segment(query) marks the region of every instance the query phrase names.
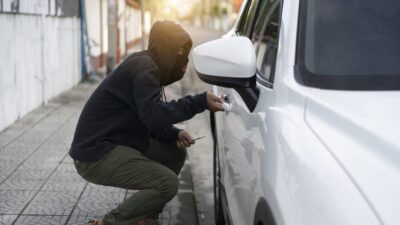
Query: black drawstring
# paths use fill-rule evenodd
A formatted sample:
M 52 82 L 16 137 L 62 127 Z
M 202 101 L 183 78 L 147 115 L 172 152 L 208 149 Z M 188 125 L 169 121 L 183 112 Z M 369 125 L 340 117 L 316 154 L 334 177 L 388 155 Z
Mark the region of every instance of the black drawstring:
M 165 89 L 164 91 L 165 87 L 166 86 L 162 86 L 162 96 L 164 99 L 163 98 L 164 102 L 167 102 L 166 94 L 165 93 Z

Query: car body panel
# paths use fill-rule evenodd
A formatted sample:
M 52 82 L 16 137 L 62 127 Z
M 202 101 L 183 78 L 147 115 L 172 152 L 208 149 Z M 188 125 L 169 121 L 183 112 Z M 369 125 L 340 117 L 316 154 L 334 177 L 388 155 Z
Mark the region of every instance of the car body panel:
M 387 92 L 360 92 L 323 90 L 300 85 L 295 79 L 295 64 L 299 0 L 284 1 L 282 15 L 275 81 L 272 88 L 257 82 L 260 95 L 257 105 L 253 112 L 249 111 L 239 94 L 234 89 L 213 86 L 213 92 L 218 95 L 228 95 L 232 105 L 231 112 L 216 113 L 215 118 L 216 137 L 218 142 L 219 159 L 222 183 L 225 189 L 233 225 L 253 224 L 257 203 L 262 199 L 266 200 L 272 212 L 276 224 L 305 225 L 336 224 L 399 224 L 400 218 L 396 210 L 400 208 L 399 190 L 400 142 L 396 129 L 400 124 L 400 95 L 399 91 Z M 225 37 L 236 34 L 232 30 Z M 391 106 L 391 111 L 386 110 L 386 106 Z
M 350 177 L 371 206 L 381 218 L 384 224 L 397 224 L 400 220 L 400 216 L 397 211 L 400 207 L 400 198 L 399 194 L 400 186 L 400 141 L 398 129 L 400 124 L 400 93 L 395 91 L 353 92 L 314 90 L 314 95 L 319 97 L 310 97 L 307 102 L 306 121 L 309 126 L 330 151 Z M 386 107 L 390 106 L 390 110 Z
M 249 112 L 237 93 L 233 90 L 220 90 L 231 96 L 233 106 L 232 111 L 223 115 L 222 120 L 223 127 L 220 135 L 224 140 L 220 150 L 224 154 L 220 159 L 226 163 L 221 169 L 223 182 L 226 190 L 228 202 L 234 224 L 251 224 L 258 199 L 265 198 L 270 205 L 277 224 L 379 224 L 372 210 L 347 175 L 310 129 L 304 119 L 304 110 L 305 98 L 295 90 L 288 88 L 286 103 L 282 104 L 274 100 L 273 90 L 260 86 L 261 91 L 259 103 L 277 103 L 273 104 L 258 105 L 253 113 Z M 353 212 L 356 208 L 358 213 Z

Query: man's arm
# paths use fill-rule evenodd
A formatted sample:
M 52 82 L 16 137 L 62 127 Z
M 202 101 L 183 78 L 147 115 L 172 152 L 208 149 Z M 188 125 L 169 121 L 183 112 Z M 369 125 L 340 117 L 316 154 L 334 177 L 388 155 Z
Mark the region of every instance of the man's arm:
M 172 126 L 164 128 L 164 129 L 157 130 L 150 133 L 150 136 L 154 139 L 164 143 L 171 144 L 175 144 L 178 139 L 178 133 L 182 130 L 178 128 L 172 125 Z
M 150 131 L 155 131 L 169 127 L 173 124 L 187 120 L 191 118 L 198 113 L 202 112 L 208 108 L 207 99 L 207 94 L 206 92 L 192 96 L 186 96 L 181 98 L 176 101 L 165 102 L 161 101 L 161 89 L 157 75 L 156 70 L 148 69 L 150 70 L 138 73 L 134 80 L 133 88 L 135 101 L 137 112 L 141 120 Z

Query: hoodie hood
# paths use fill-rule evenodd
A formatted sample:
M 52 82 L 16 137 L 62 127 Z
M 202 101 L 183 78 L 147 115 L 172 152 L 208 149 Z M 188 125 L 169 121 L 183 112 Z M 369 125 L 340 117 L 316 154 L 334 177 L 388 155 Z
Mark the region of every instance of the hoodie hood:
M 182 79 L 184 72 L 182 72 L 183 67 L 187 65 L 189 52 L 192 46 L 192 41 L 188 33 L 179 25 L 172 21 L 157 21 L 152 27 L 149 36 L 148 52 L 159 68 L 160 76 L 160 85 L 165 86 Z M 182 47 L 185 47 L 185 51 L 180 51 Z

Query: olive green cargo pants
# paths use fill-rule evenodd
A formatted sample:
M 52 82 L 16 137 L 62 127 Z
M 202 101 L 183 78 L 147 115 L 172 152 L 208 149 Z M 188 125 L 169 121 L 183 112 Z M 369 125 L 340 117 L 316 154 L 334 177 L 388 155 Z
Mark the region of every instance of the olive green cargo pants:
M 117 146 L 101 159 L 95 162 L 85 163 L 75 161 L 75 166 L 78 172 L 83 178 L 91 183 L 128 189 L 139 190 L 106 215 L 103 218 L 105 223 L 109 225 L 128 225 L 142 219 L 150 217 L 161 212 L 165 204 L 169 201 L 176 195 L 179 186 L 178 175 L 186 159 L 186 149 L 180 149 L 175 146 L 165 144 L 151 140 L 149 149 L 142 154 L 138 151 L 132 148 L 125 146 Z

